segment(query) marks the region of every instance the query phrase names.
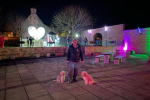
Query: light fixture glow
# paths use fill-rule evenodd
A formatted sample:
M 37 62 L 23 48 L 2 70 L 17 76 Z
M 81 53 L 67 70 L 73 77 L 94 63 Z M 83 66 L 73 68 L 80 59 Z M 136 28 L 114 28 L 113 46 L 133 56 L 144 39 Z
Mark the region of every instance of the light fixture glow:
M 45 32 L 45 29 L 43 27 L 39 27 L 37 30 L 34 26 L 30 26 L 28 29 L 29 34 L 31 37 L 35 37 L 33 38 L 38 41 L 40 39 L 44 36 Z
M 105 26 L 105 31 L 107 31 L 108 27 Z
M 88 30 L 89 33 L 91 33 L 91 30 Z
M 140 28 L 138 26 L 139 33 L 141 33 Z
M 127 48 L 127 43 L 125 43 L 124 51 L 125 50 L 126 52 Z
M 139 27 L 138 26 L 139 33 L 142 34 L 142 33 Z
M 42 41 L 43 43 L 43 47 L 47 47 L 47 42 L 46 41 Z
M 78 37 L 78 34 L 76 34 L 76 37 Z

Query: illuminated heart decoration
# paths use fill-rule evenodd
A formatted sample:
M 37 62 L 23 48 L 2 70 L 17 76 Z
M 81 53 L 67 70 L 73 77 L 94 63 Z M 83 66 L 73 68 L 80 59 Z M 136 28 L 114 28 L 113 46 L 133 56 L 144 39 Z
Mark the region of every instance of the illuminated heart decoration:
M 35 37 L 33 38 L 38 41 L 40 39 L 45 35 L 45 29 L 43 27 L 39 27 L 36 31 L 36 28 L 34 26 L 30 26 L 28 29 L 29 34 L 31 37 Z

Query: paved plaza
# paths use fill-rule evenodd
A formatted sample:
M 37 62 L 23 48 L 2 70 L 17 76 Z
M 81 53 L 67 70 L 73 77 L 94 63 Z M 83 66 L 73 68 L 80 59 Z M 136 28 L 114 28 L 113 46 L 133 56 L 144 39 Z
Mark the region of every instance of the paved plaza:
M 93 63 L 93 56 L 84 56 L 84 65 L 80 64 L 79 74 L 77 78 L 78 82 L 74 82 L 71 84 L 67 84 L 67 75 L 66 80 L 64 83 L 57 83 L 52 80 L 55 80 L 59 74 L 61 70 L 67 71 L 68 65 L 66 62 L 66 57 L 37 58 L 33 58 L 13 60 L 8 60 L 0 61 L 0 100 L 150 100 L 150 62 L 148 62 L 148 57 L 144 55 L 131 55 L 131 58 L 123 58 L 123 62 L 118 65 L 112 62 L 108 64 L 102 63 L 104 62 Z M 98 81 L 99 83 L 92 85 L 86 85 L 80 75 L 82 71 L 86 71 L 93 77 L 94 81 Z

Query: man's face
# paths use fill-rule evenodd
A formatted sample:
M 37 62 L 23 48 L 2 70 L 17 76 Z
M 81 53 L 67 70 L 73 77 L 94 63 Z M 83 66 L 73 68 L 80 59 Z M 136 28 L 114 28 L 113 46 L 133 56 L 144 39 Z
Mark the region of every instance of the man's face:
M 73 40 L 73 45 L 76 46 L 77 46 L 77 40 Z

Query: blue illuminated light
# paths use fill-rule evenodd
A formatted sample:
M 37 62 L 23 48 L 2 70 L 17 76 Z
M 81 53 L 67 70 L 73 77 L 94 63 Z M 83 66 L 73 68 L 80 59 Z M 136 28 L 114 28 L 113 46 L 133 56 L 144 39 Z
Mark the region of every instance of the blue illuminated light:
M 140 34 L 141 32 L 141 31 L 139 27 L 138 28 Z

